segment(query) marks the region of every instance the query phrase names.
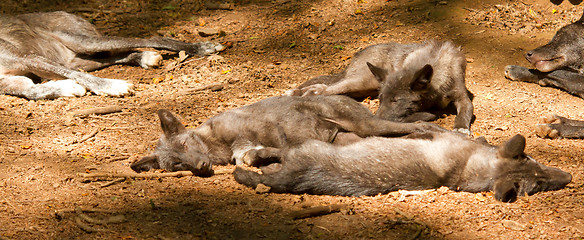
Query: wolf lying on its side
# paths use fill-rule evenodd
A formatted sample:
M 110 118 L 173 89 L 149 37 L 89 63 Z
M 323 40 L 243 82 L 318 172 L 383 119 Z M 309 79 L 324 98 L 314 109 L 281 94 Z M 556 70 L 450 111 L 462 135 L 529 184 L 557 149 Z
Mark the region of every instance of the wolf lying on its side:
M 147 171 L 151 169 L 165 169 L 170 171 L 189 170 L 200 176 L 213 175 L 212 164 L 244 163 L 257 166 L 273 161 L 272 155 L 287 147 L 297 145 L 311 139 L 329 142 L 338 142 L 338 132 L 350 132 L 361 137 L 402 135 L 416 132 L 421 133 L 428 131 L 446 131 L 436 125 L 429 123 L 397 123 L 375 117 L 365 106 L 347 96 L 335 95 L 333 96 L 282 96 L 269 98 L 243 107 L 224 112 L 208 120 L 197 128 L 187 130 L 175 116 L 167 110 L 159 110 L 158 113 L 164 134 L 160 139 L 154 153 L 132 164 L 131 168 L 137 172 Z
M 81 71 L 90 71 L 116 64 L 140 65 L 145 68 L 159 66 L 163 57 L 159 54 L 151 51 L 139 52 L 134 51 L 135 48 L 151 48 L 175 51 L 185 50 L 188 55 L 206 55 L 225 49 L 223 45 L 209 42 L 187 43 L 165 38 L 140 39 L 104 36 L 100 35 L 94 26 L 80 17 L 64 12 L 50 12 L 25 14 L 14 16 L 0 16 L 0 94 L 8 94 L 33 99 L 51 99 L 66 96 L 82 96 L 88 90 L 96 94 L 103 94 L 117 97 L 132 94 L 132 85 L 122 80 L 100 78 Z M 49 79 L 67 79 L 41 84 L 34 83 L 42 78 Z
M 303 193 L 350 196 L 373 195 L 399 190 L 418 190 L 446 186 L 453 190 L 470 192 L 493 191 L 496 199 L 505 202 L 514 201 L 517 197 L 542 191 L 561 189 L 571 181 L 572 175 L 559 169 L 545 166 L 539 163 L 524 153 L 525 137 L 517 135 L 499 147 L 492 146 L 484 142 L 471 140 L 459 133 L 446 131 L 413 135 L 408 137 L 394 138 L 370 137 L 342 147 L 315 140 L 310 140 L 299 146 L 275 153 L 274 157 L 281 158 L 281 164 L 277 163 L 267 166 L 263 174 L 237 167 L 234 173 L 235 181 L 254 188 L 261 183 L 270 187 L 273 192 Z
M 450 41 L 429 41 L 419 44 L 409 44 L 389 43 L 372 45 L 356 53 L 345 70 L 337 74 L 314 77 L 286 94 L 291 95 L 327 95 L 342 94 L 356 98 L 379 97 L 380 105 L 376 115 L 388 120 L 404 122 L 429 121 L 437 119 L 437 115 L 428 111 L 444 109 L 452 103 L 456 108 L 456 116 L 454 128 L 460 131 L 469 133 L 473 115 L 473 107 L 470 94 L 465 85 L 465 78 L 466 60 L 461 50 Z

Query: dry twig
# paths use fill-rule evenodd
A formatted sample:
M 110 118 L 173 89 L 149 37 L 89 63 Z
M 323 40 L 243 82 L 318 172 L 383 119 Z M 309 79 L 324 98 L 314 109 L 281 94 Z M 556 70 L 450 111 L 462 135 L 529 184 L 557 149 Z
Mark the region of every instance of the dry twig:
M 86 117 L 92 114 L 101 115 L 119 112 L 123 111 L 122 110 L 122 108 L 118 106 L 108 106 L 106 107 L 97 107 L 95 108 L 78 110 L 73 112 L 73 116 L 75 117 L 79 117 L 81 118 Z
M 130 158 L 130 156 L 121 156 L 119 157 L 118 157 L 106 159 L 108 163 L 109 162 L 112 162 L 125 160 Z
M 107 230 L 96 228 L 95 228 L 83 222 L 81 218 L 79 217 L 75 217 L 75 221 L 76 225 L 84 231 L 89 233 L 96 232 L 104 232 Z
M 193 93 L 210 89 L 210 90 L 214 91 L 218 91 L 222 89 L 223 89 L 224 86 L 222 84 L 218 83 L 215 83 L 207 85 L 201 87 L 185 89 L 180 91 L 179 94 L 181 94 L 181 95 Z
M 82 139 L 76 140 L 67 145 L 77 144 L 78 143 L 82 143 L 95 136 L 100 130 L 100 128 L 96 128 L 95 130 L 81 138 Z
M 341 209 L 346 207 L 348 205 L 342 204 L 332 204 L 334 205 L 322 206 L 317 206 L 300 210 L 292 212 L 292 215 L 293 219 L 299 219 L 313 217 L 319 216 L 332 213 L 339 212 Z
M 55 217 L 60 220 L 61 219 L 63 218 L 65 213 L 71 213 L 76 212 L 76 208 L 66 208 L 64 209 L 56 210 L 55 213 Z M 89 208 L 85 208 L 77 207 L 82 209 L 80 210 L 83 212 L 91 212 L 110 213 L 114 213 L 114 211 L 107 210 L 103 209 Z
M 192 172 L 188 171 L 178 171 L 176 172 L 154 173 L 79 173 L 78 175 L 85 178 L 92 178 L 96 177 L 97 178 L 101 177 L 110 178 L 156 178 L 173 177 L 177 177 L 192 176 L 193 174 Z
M 94 224 L 104 225 L 112 223 L 118 223 L 125 222 L 126 220 L 125 216 L 120 214 L 121 215 L 118 215 L 112 216 L 106 219 L 98 219 L 87 216 L 89 215 L 84 214 L 81 208 L 79 207 L 78 206 L 75 210 L 76 213 L 79 218 L 89 223 Z
M 193 173 L 190 171 L 179 171 L 175 172 L 155 173 L 78 173 L 78 176 L 86 178 L 147 178 L 145 179 L 152 178 L 177 177 L 193 176 Z M 227 169 L 225 170 L 215 170 L 214 175 L 230 174 L 233 170 Z
M 125 178 L 120 178 L 116 179 L 112 181 L 110 181 L 99 186 L 102 188 L 103 188 L 119 183 L 123 182 L 127 179 Z

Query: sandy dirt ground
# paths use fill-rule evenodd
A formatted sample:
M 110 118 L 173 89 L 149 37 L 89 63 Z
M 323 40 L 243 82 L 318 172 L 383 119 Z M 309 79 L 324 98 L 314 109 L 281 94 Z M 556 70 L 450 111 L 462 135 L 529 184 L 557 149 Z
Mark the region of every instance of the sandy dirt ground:
M 237 1 L 227 9 L 210 9 L 201 1 L 140 1 L 136 0 L 84 1 L 9 0 L 0 4 L 1 14 L 62 10 L 80 15 L 93 22 L 104 34 L 135 37 L 166 36 L 189 42 L 204 41 L 229 42 L 234 46 L 218 55 L 203 58 L 191 57 L 181 62 L 177 53 L 163 52 L 165 59 L 162 68 L 145 70 L 138 67 L 116 66 L 94 72 L 96 76 L 129 80 L 135 85 L 135 96 L 116 98 L 93 95 L 52 100 L 33 101 L 11 96 L 0 96 L 0 239 L 537 239 L 580 239 L 584 237 L 584 152 L 582 140 L 555 140 L 538 138 L 533 130 L 541 118 L 553 113 L 576 119 L 584 119 L 584 100 L 556 89 L 504 79 L 503 68 L 509 64 L 528 66 L 523 56 L 525 52 L 549 41 L 558 28 L 579 18 L 583 8 L 565 3 L 557 7 L 544 0 L 526 1 L 482 0 L 358 0 L 310 1 L 288 0 L 263 1 L 257 0 Z M 192 177 L 147 179 L 117 178 L 85 179 L 78 173 L 132 173 L 129 164 L 152 151 L 161 132 L 155 112 L 161 108 L 169 109 L 179 115 L 187 127 L 195 127 L 218 113 L 281 94 L 312 77 L 337 72 L 344 68 L 354 53 L 372 44 L 394 41 L 403 43 L 420 42 L 428 39 L 451 40 L 462 47 L 468 62 L 466 85 L 473 94 L 476 118 L 472 128 L 475 136 L 484 136 L 491 144 L 499 144 L 515 134 L 527 136 L 526 152 L 542 163 L 570 172 L 574 179 L 565 189 L 522 197 L 514 203 L 502 203 L 495 200 L 490 192 L 474 194 L 441 189 L 407 197 L 398 192 L 370 197 L 345 197 L 260 193 L 236 183 L 230 173 L 206 178 Z M 343 203 L 342 211 L 327 215 L 295 220 L 290 215 L 305 207 Z M 112 114 L 80 118 L 72 116 L 75 111 L 106 106 L 119 106 L 123 111 Z M 220 36 L 201 37 L 198 30 L 211 28 L 226 32 Z M 455 116 L 446 115 L 435 123 L 450 129 Z M 109 224 L 89 223 L 85 215 L 95 220 L 114 218 Z M 222 84 L 220 89 L 195 90 L 212 84 Z M 362 103 L 376 110 L 377 99 Z M 233 166 L 219 166 L 216 170 L 229 171 Z M 76 208 L 97 212 L 74 213 Z

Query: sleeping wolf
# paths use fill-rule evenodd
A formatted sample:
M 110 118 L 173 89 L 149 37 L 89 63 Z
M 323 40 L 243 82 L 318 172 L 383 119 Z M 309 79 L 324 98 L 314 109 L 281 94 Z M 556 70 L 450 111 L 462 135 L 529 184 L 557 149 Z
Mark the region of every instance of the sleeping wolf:
M 133 49 L 140 48 L 151 48 L 175 51 L 184 51 L 190 55 L 206 55 L 225 49 L 221 44 L 207 42 L 187 43 L 165 38 L 142 39 L 107 36 L 102 36 L 93 25 L 79 17 L 65 12 L 50 12 L 46 13 L 35 13 L 12 16 L 0 16 L 0 94 L 8 94 L 33 99 L 52 99 L 65 96 L 82 96 L 88 90 L 94 93 L 118 97 L 132 94 L 132 84 L 122 80 L 101 78 L 92 75 L 85 72 L 106 67 L 115 64 L 139 65 L 145 68 L 155 67 L 161 64 L 162 56 L 158 53 L 151 51 L 138 52 Z M 35 84 L 42 79 L 59 80 L 51 81 L 41 84 Z

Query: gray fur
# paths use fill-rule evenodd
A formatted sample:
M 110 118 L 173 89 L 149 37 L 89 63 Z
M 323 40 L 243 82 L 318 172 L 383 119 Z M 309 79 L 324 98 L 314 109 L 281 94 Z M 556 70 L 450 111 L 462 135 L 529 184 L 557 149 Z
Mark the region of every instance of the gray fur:
M 235 179 L 242 184 L 253 187 L 260 183 L 270 186 L 273 192 L 282 192 L 353 196 L 384 194 L 391 191 L 402 190 L 419 190 L 446 186 L 454 190 L 471 192 L 494 191 L 496 199 L 507 202 L 512 201 L 518 196 L 562 188 L 571 181 L 571 175 L 558 169 L 544 166 L 524 153 L 525 139 L 519 134 L 498 148 L 479 141 L 474 141 L 454 132 L 427 133 L 425 137 L 393 138 L 372 137 L 344 146 L 340 146 L 314 140 L 309 141 L 299 146 L 288 150 L 282 154 L 281 170 L 275 172 L 260 174 L 238 167 L 234 173 Z
M 65 96 L 79 96 L 84 95 L 86 90 L 111 96 L 124 96 L 132 93 L 132 84 L 122 80 L 99 78 L 81 71 L 90 71 L 116 64 L 139 65 L 146 68 L 158 66 L 163 58 L 156 52 L 135 52 L 134 48 L 151 48 L 178 51 L 184 50 L 190 55 L 205 55 L 225 49 L 222 45 L 208 42 L 192 43 L 186 43 L 164 38 L 142 39 L 103 36 L 98 33 L 95 27 L 80 17 L 64 12 L 49 12 L 47 13 L 35 13 L 12 16 L 0 16 L 0 94 L 7 94 L 24 97 L 30 99 L 50 99 Z M 68 79 L 64 82 L 60 81 L 39 84 L 34 83 L 41 78 L 57 80 Z
M 560 28 L 550 42 L 526 53 L 525 57 L 536 69 L 530 69 L 520 66 L 510 65 L 506 66 L 505 71 L 506 77 L 512 80 L 536 83 L 542 86 L 556 87 L 579 97 L 584 98 L 584 12 L 582 16 L 578 21 Z M 541 137 L 560 138 L 584 138 L 584 124 L 579 121 L 557 116 L 553 116 L 550 121 L 536 126 L 536 134 Z
M 543 86 L 549 86 L 558 88 L 580 97 L 584 99 L 584 12 L 582 18 L 575 22 L 559 29 L 550 42 L 526 53 L 525 57 L 536 69 L 529 69 L 521 66 L 509 65 L 505 68 L 505 76 L 511 80 L 537 83 Z
M 420 44 L 410 44 L 388 43 L 370 46 L 356 53 L 351 62 L 342 73 L 314 78 L 302 84 L 287 94 L 294 95 L 310 95 L 321 94 L 325 95 L 342 94 L 357 98 L 374 97 L 380 96 L 380 111 L 376 114 L 389 120 L 409 122 L 420 120 L 435 120 L 436 115 L 425 112 L 432 109 L 444 109 L 449 103 L 453 102 L 457 110 L 457 115 L 454 128 L 469 131 L 473 115 L 473 108 L 469 93 L 465 85 L 465 78 L 466 60 L 460 49 L 451 42 L 430 41 Z M 428 82 L 417 88 L 415 74 L 428 64 L 432 69 L 432 73 L 428 77 Z
M 540 137 L 546 138 L 546 137 L 554 139 L 557 138 L 567 138 L 584 139 L 584 121 L 573 120 L 563 117 L 556 115 L 552 115 L 544 119 L 544 123 L 536 125 L 536 134 Z
M 339 132 L 351 132 L 356 137 L 342 137 L 344 145 L 356 138 L 372 136 L 392 136 L 408 134 L 414 132 L 445 131 L 436 125 L 428 123 L 397 123 L 375 117 L 367 108 L 349 97 L 336 95 L 337 96 L 282 96 L 265 99 L 256 103 L 222 113 L 210 119 L 195 129 L 186 129 L 176 117 L 167 110 L 158 110 L 164 135 L 160 139 L 154 153 L 133 164 L 131 168 L 138 172 L 161 168 L 171 171 L 183 170 L 202 171 L 197 166 L 204 162 L 204 173 L 213 173 L 210 168 L 213 164 L 244 163 L 251 165 L 264 165 L 275 159 L 279 159 L 280 149 L 300 144 L 311 139 L 327 142 L 334 142 Z

